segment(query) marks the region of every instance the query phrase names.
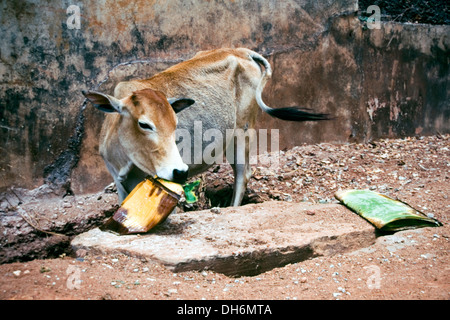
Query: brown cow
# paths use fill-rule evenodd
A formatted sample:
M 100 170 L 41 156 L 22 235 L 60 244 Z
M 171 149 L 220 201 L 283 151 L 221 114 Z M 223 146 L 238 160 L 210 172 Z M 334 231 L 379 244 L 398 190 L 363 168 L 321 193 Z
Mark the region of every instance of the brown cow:
M 121 82 L 115 87 L 114 97 L 94 92 L 84 93 L 99 109 L 109 112 L 115 111 L 119 113 L 108 115 L 102 129 L 100 151 L 118 187 L 120 199 L 124 198 L 133 188 L 149 174 L 154 174 L 170 180 L 177 180 L 178 175 L 186 179 L 186 171 L 179 153 L 175 147 L 175 115 L 165 97 L 169 98 L 175 110 L 189 108 L 177 114 L 179 130 L 189 135 L 183 135 L 183 139 L 189 138 L 192 152 L 203 152 L 206 147 L 215 150 L 227 150 L 234 158 L 227 157 L 233 168 L 235 176 L 234 190 L 231 204 L 236 207 L 241 203 L 251 172 L 248 155 L 250 142 L 245 140 L 244 145 L 237 144 L 235 138 L 226 132 L 244 132 L 254 128 L 259 107 L 270 115 L 284 120 L 299 121 L 311 121 L 328 119 L 326 114 L 311 113 L 295 108 L 270 108 L 262 100 L 262 91 L 271 74 L 271 67 L 267 60 L 256 52 L 242 48 L 237 49 L 221 49 L 199 52 L 191 59 L 173 66 L 149 79 Z M 200 135 L 195 130 L 195 123 L 200 123 L 203 131 L 200 136 L 209 129 L 221 135 L 210 142 L 200 141 L 202 148 L 193 148 L 199 142 L 194 139 Z M 212 165 L 211 161 L 187 161 L 190 177 L 206 170 Z M 223 158 L 223 153 L 216 152 L 215 159 Z M 245 154 L 244 161 L 238 161 L 237 156 Z

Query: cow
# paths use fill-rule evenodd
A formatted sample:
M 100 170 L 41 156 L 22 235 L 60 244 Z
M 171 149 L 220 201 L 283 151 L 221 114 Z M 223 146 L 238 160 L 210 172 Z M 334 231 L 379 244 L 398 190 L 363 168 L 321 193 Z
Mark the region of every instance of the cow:
M 224 139 L 216 139 L 207 145 L 215 150 L 229 150 L 235 159 L 229 159 L 235 178 L 231 206 L 240 206 L 251 174 L 249 159 L 249 146 L 252 142 L 244 139 L 244 145 L 236 143 L 237 139 L 227 133 L 230 129 L 236 132 L 244 132 L 255 127 L 259 108 L 273 117 L 290 121 L 313 121 L 330 119 L 327 114 L 308 112 L 295 107 L 273 108 L 266 105 L 262 99 L 262 91 L 272 73 L 270 64 L 263 56 L 251 50 L 244 48 L 231 49 L 225 48 L 199 52 L 192 58 L 171 67 L 147 79 L 126 81 L 117 84 L 114 90 L 114 96 L 92 91 L 83 92 L 84 96 L 100 110 L 108 113 L 102 127 L 100 138 L 100 153 L 117 186 L 120 203 L 135 186 L 147 176 L 155 174 L 162 178 L 182 183 L 188 178 L 205 171 L 212 165 L 211 161 L 195 161 L 185 164 L 176 146 L 176 129 L 188 132 L 194 147 L 194 123 L 200 122 L 204 131 L 212 129 L 221 134 Z M 238 161 L 237 156 L 244 153 L 244 161 Z M 202 143 L 200 153 L 205 149 L 207 143 Z M 213 155 L 218 159 L 224 155 L 218 153 Z

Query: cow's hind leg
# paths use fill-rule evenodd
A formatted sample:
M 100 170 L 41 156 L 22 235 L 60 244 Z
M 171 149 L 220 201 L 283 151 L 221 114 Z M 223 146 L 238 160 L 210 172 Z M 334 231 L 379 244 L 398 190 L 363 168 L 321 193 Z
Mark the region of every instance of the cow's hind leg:
M 238 129 L 234 142 L 230 146 L 233 150 L 233 157 L 231 158 L 227 156 L 230 163 L 233 169 L 235 181 L 234 182 L 233 196 L 231 202 L 231 206 L 239 206 L 241 203 L 247 187 L 247 184 L 251 177 L 250 155 L 249 151 L 255 140 L 255 136 L 253 130 L 248 130 Z
M 240 164 L 232 165 L 234 172 L 235 179 L 233 192 L 233 196 L 231 202 L 231 206 L 239 206 L 241 203 L 245 193 L 247 184 L 251 176 L 251 171 L 250 166 L 247 162 L 246 164 Z

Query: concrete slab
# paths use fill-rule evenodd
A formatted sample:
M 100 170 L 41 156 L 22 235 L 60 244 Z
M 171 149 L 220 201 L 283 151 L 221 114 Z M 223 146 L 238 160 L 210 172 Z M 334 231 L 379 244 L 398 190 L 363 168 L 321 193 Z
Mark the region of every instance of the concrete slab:
M 376 241 L 375 230 L 369 223 L 339 204 L 290 203 L 273 201 L 234 208 L 220 208 L 220 213 L 215 213 L 209 210 L 176 214 L 169 216 L 165 223 L 142 235 L 134 235 L 120 236 L 101 231 L 97 228 L 73 238 L 72 245 L 75 250 L 82 249 L 96 253 L 107 253 L 118 252 L 147 259 L 161 263 L 175 272 L 190 270 L 210 269 L 230 276 L 245 275 L 253 275 L 291 263 L 299 262 L 316 256 L 336 254 L 369 246 Z

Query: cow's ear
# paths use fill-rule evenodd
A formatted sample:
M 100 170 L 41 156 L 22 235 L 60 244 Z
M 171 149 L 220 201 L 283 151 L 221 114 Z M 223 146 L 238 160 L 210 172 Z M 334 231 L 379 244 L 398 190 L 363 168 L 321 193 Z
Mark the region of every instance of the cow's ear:
M 195 103 L 196 102 L 192 99 L 184 98 L 169 98 L 168 100 L 175 112 L 176 113 L 180 112 L 181 111 Z
M 114 112 L 123 113 L 123 105 L 122 101 L 112 96 L 94 91 L 83 91 L 82 92 L 85 97 L 98 109 L 104 112 L 110 113 Z

